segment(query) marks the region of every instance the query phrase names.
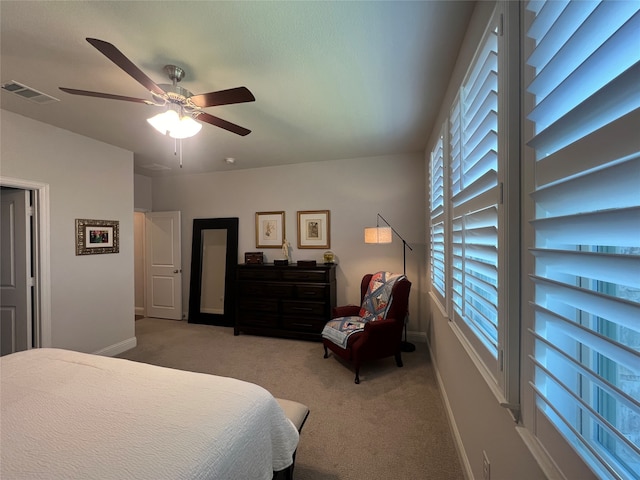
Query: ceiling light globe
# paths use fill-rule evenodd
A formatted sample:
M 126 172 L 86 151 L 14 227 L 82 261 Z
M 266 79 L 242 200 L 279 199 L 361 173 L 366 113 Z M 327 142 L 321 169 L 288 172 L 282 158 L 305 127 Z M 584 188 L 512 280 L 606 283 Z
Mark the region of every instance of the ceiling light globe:
M 200 131 L 202 127 L 201 123 L 188 116 L 183 116 L 177 123 L 170 131 L 169 134 L 172 138 L 181 139 L 187 138 L 191 137 L 195 135 Z
M 162 113 L 158 114 L 151 118 L 146 121 L 155 128 L 159 132 L 164 135 L 174 129 L 180 122 L 178 113 L 174 110 L 170 109 Z

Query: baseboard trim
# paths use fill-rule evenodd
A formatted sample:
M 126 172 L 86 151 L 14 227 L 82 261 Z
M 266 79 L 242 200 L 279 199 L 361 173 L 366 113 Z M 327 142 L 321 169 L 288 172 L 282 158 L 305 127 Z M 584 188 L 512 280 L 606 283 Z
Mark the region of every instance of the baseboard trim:
M 474 480 L 473 472 L 462 441 L 462 438 L 456 424 L 454 414 L 449 401 L 437 364 L 436 360 L 432 354 L 432 350 L 425 333 L 425 338 L 428 348 L 429 355 L 435 371 L 437 381 L 447 416 L 449 426 L 454 440 L 454 444 L 460 460 L 465 480 Z
M 421 332 L 413 331 L 415 332 L 408 331 L 407 334 L 407 340 L 412 342 L 419 343 L 427 343 L 427 336 L 425 332 Z
M 135 307 L 135 309 L 134 311 L 136 315 L 139 315 L 146 316 L 145 307 Z
M 111 357 L 119 354 L 136 347 L 137 345 L 137 337 L 131 337 L 131 338 L 104 348 L 92 353 L 98 355 L 107 356 Z

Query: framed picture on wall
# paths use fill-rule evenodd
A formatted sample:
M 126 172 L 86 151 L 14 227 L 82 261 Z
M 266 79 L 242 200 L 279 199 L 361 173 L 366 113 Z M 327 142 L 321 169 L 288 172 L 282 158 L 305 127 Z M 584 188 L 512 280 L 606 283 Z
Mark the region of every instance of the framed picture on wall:
M 317 211 L 298 211 L 298 248 L 310 248 L 325 249 L 330 248 L 330 210 L 319 210 Z
M 256 248 L 281 248 L 285 239 L 285 211 L 277 211 L 275 212 L 256 212 L 255 216 L 256 228 Z
M 76 255 L 106 254 L 109 253 L 119 253 L 119 221 L 105 220 L 76 219 Z

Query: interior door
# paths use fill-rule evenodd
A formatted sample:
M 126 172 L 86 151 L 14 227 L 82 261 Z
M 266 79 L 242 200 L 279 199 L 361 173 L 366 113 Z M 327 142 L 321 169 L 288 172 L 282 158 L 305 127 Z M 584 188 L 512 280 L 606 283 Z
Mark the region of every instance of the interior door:
M 180 212 L 152 212 L 146 214 L 145 227 L 146 249 L 146 293 L 147 303 L 146 314 L 150 317 L 178 320 L 182 319 L 182 273 L 181 250 L 181 217 Z
M 30 192 L 26 190 L 14 189 L 2 189 L 0 203 L 0 250 L 1 254 L 0 271 L 0 356 L 28 349 L 31 345 L 32 315 L 30 297 L 31 283 L 30 247 L 31 242 L 30 225 Z

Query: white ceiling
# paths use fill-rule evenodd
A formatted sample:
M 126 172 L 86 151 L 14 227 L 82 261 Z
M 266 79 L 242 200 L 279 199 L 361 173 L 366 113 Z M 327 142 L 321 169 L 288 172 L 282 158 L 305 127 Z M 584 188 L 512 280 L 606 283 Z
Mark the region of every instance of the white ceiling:
M 148 175 L 204 172 L 423 151 L 475 2 L 457 1 L 27 1 L 0 0 L 0 83 L 16 81 L 61 100 L 42 106 L 2 90 L 1 108 L 135 152 L 135 172 Z M 144 121 L 161 110 L 156 106 L 72 95 L 59 91 L 58 86 L 149 99 L 150 93 L 84 39 L 89 36 L 110 42 L 157 84 L 170 83 L 162 67 L 172 63 L 185 69 L 187 75 L 180 85 L 196 94 L 245 86 L 256 96 L 256 102 L 206 108 L 206 112 L 253 130 L 245 138 L 205 123 L 197 136 L 183 141 L 184 168 L 179 170 L 173 139 L 161 136 Z M 144 165 L 166 165 L 172 169 L 156 173 Z M 225 157 L 236 158 L 236 165 L 225 164 Z

